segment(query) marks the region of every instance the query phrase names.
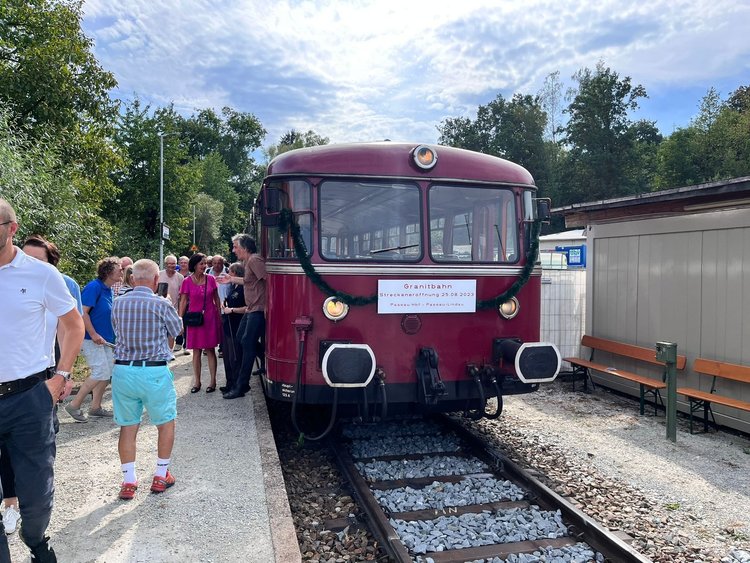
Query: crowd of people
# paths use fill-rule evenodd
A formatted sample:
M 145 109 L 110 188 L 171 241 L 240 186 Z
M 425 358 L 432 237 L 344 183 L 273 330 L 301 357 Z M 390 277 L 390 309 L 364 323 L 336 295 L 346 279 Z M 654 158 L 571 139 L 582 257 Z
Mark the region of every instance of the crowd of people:
M 217 357 L 223 357 L 227 384 L 219 388 L 224 399 L 236 399 L 248 393 L 251 374 L 264 373 L 263 345 L 265 328 L 265 263 L 257 253 L 255 241 L 245 233 L 232 237 L 233 252 L 240 261 L 228 264 L 222 255 L 165 256 L 163 271 L 153 260 L 110 257 L 98 261 L 95 278 L 80 289 L 76 282 L 56 269 L 61 256 L 55 244 L 38 235 L 29 236 L 20 247 L 12 245 L 18 226 L 14 208 L 0 197 L 0 299 L 10 317 L 0 324 L 0 352 L 6 360 L 6 369 L 0 371 L 0 497 L 5 509 L 0 518 L 0 562 L 11 561 L 6 537 L 20 526 L 20 536 L 31 552 L 32 561 L 57 561 L 45 533 L 51 516 L 54 480 L 55 436 L 58 430 L 57 407 L 72 393 L 71 370 L 80 351 L 91 371 L 64 409 L 76 422 L 85 423 L 91 417 L 112 418 L 120 428 L 118 449 L 123 477 L 118 497 L 128 501 L 137 495 L 136 440 L 144 409 L 157 430 L 156 466 L 149 491 L 160 494 L 176 483 L 169 469 L 175 435 L 176 393 L 169 364 L 177 351 L 192 355 L 193 380 L 191 394 L 202 391 L 202 360 L 205 355 L 210 378 L 205 393 L 217 391 Z M 103 408 L 102 399 L 111 381 L 113 411 Z M 91 399 L 86 413 L 83 406 L 89 395 Z

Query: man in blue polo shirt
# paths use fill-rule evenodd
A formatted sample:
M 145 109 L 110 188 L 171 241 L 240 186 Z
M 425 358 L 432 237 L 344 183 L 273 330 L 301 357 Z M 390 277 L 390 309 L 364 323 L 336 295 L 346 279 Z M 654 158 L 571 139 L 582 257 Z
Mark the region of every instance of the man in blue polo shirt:
M 88 417 L 82 411 L 81 406 L 88 393 L 93 393 L 88 415 L 98 417 L 112 417 L 112 412 L 102 408 L 101 401 L 108 383 L 111 377 L 114 359 L 113 350 L 115 335 L 112 323 L 113 285 L 122 279 L 122 269 L 118 257 L 109 257 L 99 261 L 97 265 L 97 278 L 88 283 L 82 291 L 83 319 L 86 329 L 82 352 L 91 370 L 91 375 L 84 381 L 75 397 L 65 408 L 72 418 L 78 422 L 88 422 Z
M 55 434 L 53 427 L 53 405 L 62 397 L 83 338 L 84 328 L 81 317 L 60 273 L 52 266 L 28 256 L 11 243 L 18 228 L 15 211 L 4 199 L 0 198 L 0 310 L 4 313 L 0 325 L 0 356 L 3 360 L 0 370 L 0 443 L 8 449 L 15 474 L 15 486 L 21 501 L 20 511 L 23 521 L 21 537 L 30 550 L 33 562 L 54 563 L 56 558 L 45 534 L 51 517 L 54 487 Z M 61 344 L 61 356 L 54 372 L 47 369 L 52 362 L 51 350 L 46 341 L 46 316 L 48 310 L 56 315 L 67 336 Z M 11 561 L 6 536 L 0 520 L 0 561 Z M 2 498 L 2 488 L 0 484 L 0 502 Z

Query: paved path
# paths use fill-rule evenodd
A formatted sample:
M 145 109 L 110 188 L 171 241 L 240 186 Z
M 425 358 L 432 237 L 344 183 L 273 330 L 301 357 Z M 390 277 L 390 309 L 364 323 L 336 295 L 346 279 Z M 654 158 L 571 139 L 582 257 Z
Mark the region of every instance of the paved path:
M 223 400 L 220 391 L 206 395 L 207 367 L 204 357 L 203 390 L 191 395 L 191 356 L 180 356 L 172 365 L 178 396 L 178 415 L 175 445 L 170 468 L 177 480 L 177 484 L 162 495 L 148 494 L 156 456 L 156 428 L 146 422 L 138 436 L 137 470 L 141 486 L 134 501 L 126 502 L 117 499 L 121 477 L 117 448 L 118 429 L 110 419 L 92 419 L 86 424 L 76 423 L 62 410 L 56 467 L 56 496 L 52 522 L 48 531 L 60 562 L 135 562 L 234 561 L 266 563 L 300 561 L 300 556 L 265 404 L 257 379 L 249 397 L 230 401 Z M 13 561 L 29 561 L 28 553 L 16 535 L 11 538 Z M 225 381 L 220 362 L 219 385 Z M 105 406 L 111 408 L 109 393 L 105 397 Z

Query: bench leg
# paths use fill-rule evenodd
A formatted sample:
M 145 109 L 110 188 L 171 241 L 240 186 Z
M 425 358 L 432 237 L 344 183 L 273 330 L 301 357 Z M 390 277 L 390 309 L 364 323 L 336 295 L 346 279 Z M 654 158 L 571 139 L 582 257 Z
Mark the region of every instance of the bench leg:
M 645 413 L 645 388 L 643 384 L 639 384 L 640 398 L 640 414 L 642 417 Z
M 654 397 L 654 416 L 658 416 L 658 405 L 661 404 L 662 408 L 664 408 L 666 413 L 666 407 L 663 400 L 659 389 L 655 389 L 653 393 Z

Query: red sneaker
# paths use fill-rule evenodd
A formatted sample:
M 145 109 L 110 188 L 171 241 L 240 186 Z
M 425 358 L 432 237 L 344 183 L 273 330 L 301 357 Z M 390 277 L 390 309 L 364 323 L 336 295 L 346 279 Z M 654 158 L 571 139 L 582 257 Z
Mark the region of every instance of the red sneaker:
M 172 487 L 175 483 L 175 479 L 168 470 L 165 477 L 154 476 L 151 487 L 151 493 L 162 493 L 168 488 Z
M 138 485 L 137 483 L 129 483 L 123 482 L 120 487 L 119 498 L 123 500 L 132 500 L 135 496 Z

